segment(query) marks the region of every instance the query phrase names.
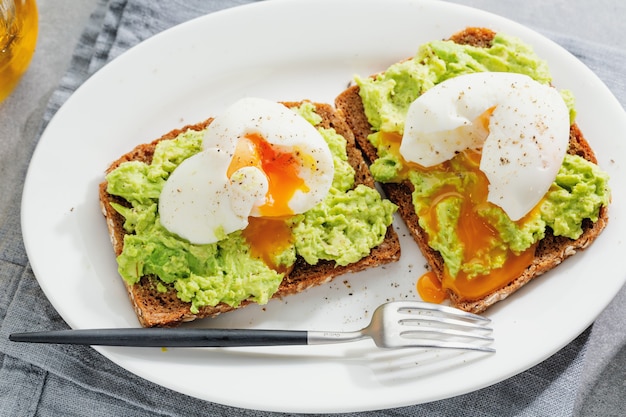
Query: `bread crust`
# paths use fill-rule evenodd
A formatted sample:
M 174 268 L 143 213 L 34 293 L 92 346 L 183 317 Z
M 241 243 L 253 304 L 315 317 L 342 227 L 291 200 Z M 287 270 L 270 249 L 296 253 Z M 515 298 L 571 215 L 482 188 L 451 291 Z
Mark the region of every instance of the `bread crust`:
M 554 236 L 550 229 L 546 230 L 546 235 L 536 247 L 533 262 L 523 273 L 507 285 L 479 299 L 463 299 L 456 293 L 448 291 L 451 305 L 469 312 L 481 313 L 494 304 L 508 297 L 533 279 L 552 269 L 577 252 L 586 248 L 597 238 L 608 222 L 608 207 L 604 206 L 600 208 L 599 219 L 594 223 L 588 220 L 583 221 L 583 234 L 576 240 L 561 236 Z M 440 253 L 429 246 L 426 232 L 420 227 L 418 217 L 415 212 L 412 200 L 413 185 L 407 180 L 397 184 L 391 183 L 381 185 L 388 198 L 398 206 L 398 212 L 424 256 L 430 268 L 441 281 L 443 277 L 444 261 Z M 344 115 L 355 136 L 355 140 L 370 164 L 378 158 L 376 148 L 368 141 L 368 135 L 372 133 L 372 128 L 367 119 L 359 93 L 359 86 L 353 85 L 336 97 L 335 105 Z M 450 39 L 458 43 L 486 47 L 490 45 L 495 32 L 485 28 L 468 28 L 453 35 Z M 596 164 L 596 156 L 577 125 L 573 124 L 570 129 L 570 140 L 568 153 L 578 155 Z
M 236 309 L 223 303 L 214 306 L 201 307 L 197 314 L 190 311 L 191 303 L 184 302 L 178 298 L 172 285 L 166 285 L 168 291 L 162 292 L 157 290 L 158 277 L 148 275 L 142 277 L 138 283 L 132 285 L 123 280 L 129 297 L 140 324 L 144 327 L 172 327 L 201 318 L 212 317 Z M 401 255 L 399 238 L 390 224 L 383 242 L 371 251 L 369 255 L 354 263 L 344 266 L 338 266 L 335 262 L 321 261 L 315 265 L 310 265 L 298 258 L 293 268 L 284 278 L 273 298 L 279 299 L 285 296 L 300 293 L 312 287 L 325 284 L 340 275 L 375 267 L 397 261 Z M 333 128 L 347 140 L 348 161 L 355 170 L 355 185 L 363 184 L 374 188 L 374 181 L 360 150 L 356 146 L 354 137 L 346 122 L 331 105 L 315 102 L 316 113 L 322 117 L 321 127 Z M 112 208 L 111 202 L 128 205 L 126 201 L 107 192 L 107 180 L 99 184 L 99 197 L 101 210 L 104 216 L 115 255 L 119 256 L 122 252 L 126 233 L 123 227 L 124 218 Z M 150 143 L 142 144 L 122 156 L 108 167 L 107 174 L 126 161 L 136 160 L 150 163 L 156 146 L 160 141 L 173 139 L 187 130 L 202 131 L 214 120 L 210 118 L 202 122 L 173 130 Z M 302 102 L 284 102 L 287 107 L 298 107 Z M 251 300 L 244 300 L 237 308 L 241 308 L 251 303 Z

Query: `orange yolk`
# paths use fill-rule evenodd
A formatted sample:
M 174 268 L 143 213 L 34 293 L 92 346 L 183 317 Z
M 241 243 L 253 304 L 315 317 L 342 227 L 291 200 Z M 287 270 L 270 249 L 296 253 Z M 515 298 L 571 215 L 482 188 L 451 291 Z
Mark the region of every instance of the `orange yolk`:
M 266 196 L 266 203 L 258 209 L 263 217 L 249 217 L 249 224 L 243 231 L 244 236 L 251 247 L 252 255 L 262 260 L 269 266 L 279 272 L 286 272 L 285 266 L 276 265 L 273 260 L 275 256 L 281 253 L 291 245 L 293 241 L 291 230 L 284 220 L 294 214 L 289 206 L 289 202 L 298 189 L 306 193 L 309 189 L 303 180 L 298 175 L 301 162 L 296 155 L 278 150 L 259 135 L 251 134 L 239 140 L 232 160 L 226 173 L 229 178 L 234 172 L 243 167 L 252 166 L 256 167 L 265 173 L 269 186 Z
M 451 277 L 446 270 L 444 274 L 444 278 L 442 284 L 443 289 L 448 289 L 461 296 L 462 299 L 478 299 L 483 297 L 495 290 L 502 288 L 511 283 L 513 279 L 521 275 L 525 269 L 529 266 L 533 259 L 536 245 L 533 246 L 520 254 L 516 255 L 509 251 L 505 262 L 503 266 L 497 269 L 491 270 L 489 274 L 479 275 L 469 279 L 463 271 L 459 272 L 455 278 Z
M 441 283 L 434 272 L 428 271 L 419 278 L 416 286 L 418 293 L 423 301 L 434 303 L 440 303 L 446 299 L 447 295 L 446 291 L 442 287 Z
M 291 230 L 283 219 L 267 217 L 268 218 L 254 217 L 250 217 L 248 226 L 242 232 L 244 237 L 251 246 L 252 256 L 260 259 L 271 268 L 279 272 L 287 272 L 287 267 L 280 265 L 276 265 L 274 262 L 275 257 L 284 251 L 293 243 L 293 239 Z
M 265 173 L 268 180 L 269 187 L 266 197 L 266 203 L 258 209 L 263 217 L 275 217 L 286 216 L 294 214 L 288 204 L 297 190 L 308 193 L 309 189 L 303 179 L 299 177 L 299 170 L 302 163 L 297 154 L 283 152 L 274 147 L 258 134 L 251 134 L 239 140 L 232 160 L 227 172 L 228 177 L 241 168 L 249 166 L 255 166 Z
M 492 240 L 498 238 L 498 231 L 487 222 L 477 212 L 477 207 L 488 205 L 487 199 L 489 183 L 484 173 L 479 169 L 481 154 L 480 150 L 467 150 L 455 156 L 455 162 L 461 165 L 464 170 L 475 174 L 478 180 L 462 192 L 451 186 L 443 186 L 432 199 L 429 210 L 419 214 L 421 219 L 426 222 L 433 231 L 438 229 L 436 210 L 437 203 L 449 197 L 462 197 L 462 203 L 457 232 L 460 241 L 464 248 L 464 262 L 471 262 L 478 253 L 485 252 L 491 245 Z M 462 299 L 477 299 L 509 284 L 529 266 L 534 256 L 536 244 L 519 255 L 507 249 L 505 255 L 505 261 L 502 267 L 492 270 L 487 274 L 469 277 L 462 270 L 453 278 L 445 268 L 443 281 L 439 281 L 433 272 L 427 272 L 417 281 L 417 290 L 423 300 L 440 303 L 446 296 L 446 290 L 451 290 Z M 399 156 L 404 168 L 399 174 L 404 178 L 409 170 L 418 170 L 422 172 L 437 171 L 451 171 L 450 161 L 431 167 L 426 167 L 403 160 L 399 152 L 401 135 L 392 133 L 382 133 L 382 143 L 392 154 Z M 479 121 L 486 131 L 493 107 L 480 116 Z M 531 214 L 517 221 L 522 224 Z

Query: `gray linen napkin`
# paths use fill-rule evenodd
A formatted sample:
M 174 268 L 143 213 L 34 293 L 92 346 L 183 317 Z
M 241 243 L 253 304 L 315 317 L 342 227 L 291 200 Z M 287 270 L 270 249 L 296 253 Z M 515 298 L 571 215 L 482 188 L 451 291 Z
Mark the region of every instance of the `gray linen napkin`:
M 10 332 L 32 329 L 59 329 L 68 327 L 48 302 L 38 285 L 29 266 L 22 242 L 19 221 L 20 184 L 14 191 L 15 198 L 0 225 L 0 364 L 0 416 L 112 416 L 166 416 L 227 415 L 266 416 L 278 414 L 233 408 L 192 398 L 153 384 L 124 370 L 88 347 L 79 346 L 15 344 L 7 341 Z M 624 346 L 624 315 L 610 309 L 604 314 L 610 314 L 617 327 L 606 324 L 588 329 L 554 356 L 525 372 L 482 390 L 443 401 L 390 410 L 342 415 L 393 416 L 445 416 L 468 415 L 495 416 L 569 416 L 585 410 L 585 399 L 591 391 L 590 387 L 581 386 L 590 350 L 623 359 L 618 352 L 604 352 L 598 338 L 613 336 L 619 338 L 612 346 Z M 101 0 L 81 38 L 68 71 L 50 100 L 44 119 L 43 127 L 76 88 L 103 65 L 137 43 L 176 24 L 212 11 L 249 2 L 244 0 L 155 2 L 147 0 Z M 544 32 L 586 62 L 611 88 L 622 104 L 626 103 L 626 86 L 620 74 L 626 63 L 626 52 Z M 207 389 L 217 381 L 207 380 Z M 597 380 L 599 375 L 591 375 L 591 381 Z

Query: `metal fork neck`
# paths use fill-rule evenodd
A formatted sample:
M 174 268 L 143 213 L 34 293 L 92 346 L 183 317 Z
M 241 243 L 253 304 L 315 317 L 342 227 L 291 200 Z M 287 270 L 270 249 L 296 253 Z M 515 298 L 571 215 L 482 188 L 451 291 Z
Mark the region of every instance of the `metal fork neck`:
M 361 331 L 345 332 L 317 331 L 308 331 L 307 338 L 307 344 L 312 345 L 349 342 L 354 341 L 365 339 L 369 337 Z

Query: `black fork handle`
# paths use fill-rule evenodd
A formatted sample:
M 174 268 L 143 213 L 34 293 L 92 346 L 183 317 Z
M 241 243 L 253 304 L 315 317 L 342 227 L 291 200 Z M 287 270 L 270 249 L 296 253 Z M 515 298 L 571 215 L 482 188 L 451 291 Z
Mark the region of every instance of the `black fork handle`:
M 123 328 L 121 329 L 91 329 L 65 330 L 19 333 L 14 333 L 9 336 L 10 341 L 18 342 L 115 346 L 152 347 L 222 347 L 255 346 L 307 345 L 308 332 L 301 330 L 228 329 L 152 328 Z

